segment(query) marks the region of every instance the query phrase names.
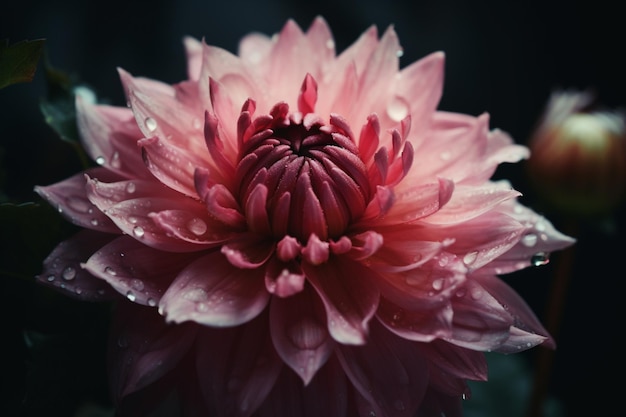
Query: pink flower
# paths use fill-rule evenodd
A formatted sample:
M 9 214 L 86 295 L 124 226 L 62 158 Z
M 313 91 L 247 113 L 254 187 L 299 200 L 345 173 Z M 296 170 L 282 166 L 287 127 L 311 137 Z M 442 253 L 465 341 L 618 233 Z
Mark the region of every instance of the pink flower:
M 112 387 L 120 412 L 135 416 L 156 405 L 155 397 L 181 404 L 184 415 L 247 416 L 409 416 L 434 411 L 452 416 L 461 414 L 461 399 L 469 395 L 465 380 L 485 380 L 488 372 L 482 351 L 515 352 L 552 340 L 523 300 L 497 276 L 547 261 L 548 253 L 574 243 L 554 229 L 548 221 L 516 201 L 519 194 L 507 181 L 489 181 L 499 163 L 526 159 L 529 150 L 514 143 L 503 131 L 488 129 L 488 118 L 436 111 L 442 91 L 444 54 L 437 52 L 399 71 L 400 43 L 391 27 L 379 38 L 373 26 L 337 57 L 328 24 L 318 17 L 305 34 L 292 20 L 273 38 L 255 34 L 243 38 L 238 56 L 187 37 L 188 79 L 173 86 L 119 71 L 130 108 L 96 105 L 77 99 L 78 125 L 87 152 L 100 166 L 53 185 L 35 190 L 84 231 L 58 246 L 45 262 L 40 281 L 84 300 L 112 299 L 120 294 L 132 302 L 118 302 L 111 346 Z

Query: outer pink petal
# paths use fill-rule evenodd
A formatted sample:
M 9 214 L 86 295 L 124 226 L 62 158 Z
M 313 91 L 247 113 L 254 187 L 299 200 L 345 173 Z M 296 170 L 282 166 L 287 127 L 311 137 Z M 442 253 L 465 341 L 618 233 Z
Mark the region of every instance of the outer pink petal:
M 136 148 L 136 142 L 143 136 L 137 125 L 131 110 L 127 108 L 91 104 L 77 96 L 76 102 L 77 126 L 85 150 L 94 161 L 124 176 L 137 177 L 146 176 L 145 168 L 140 165 L 136 164 L 136 156 L 129 154 L 128 149 Z M 137 153 L 136 149 L 132 153 Z
M 115 299 L 117 294 L 106 282 L 95 277 L 81 267 L 81 264 L 87 260 L 91 254 L 114 239 L 116 235 L 105 234 L 88 230 L 82 230 L 70 238 L 58 244 L 43 262 L 43 270 L 37 277 L 37 281 L 74 298 L 89 301 L 98 301 Z
M 191 320 L 204 325 L 219 327 L 226 327 L 235 326 L 249 321 L 258 315 L 265 307 L 269 299 L 269 293 L 265 290 L 264 279 L 264 271 L 260 269 L 252 270 L 235 268 L 220 252 L 211 252 L 192 263 L 180 273 L 164 295 L 159 306 L 159 310 L 166 315 L 167 320 L 178 323 Z
M 194 81 L 198 81 L 200 74 L 202 63 L 202 43 L 196 39 L 190 36 L 185 36 L 183 39 L 186 54 L 187 62 L 187 68 L 188 78 Z
M 270 309 L 270 329 L 275 348 L 285 363 L 299 375 L 305 385 L 309 384 L 318 371 L 326 362 L 331 355 L 334 343 L 327 330 L 324 308 L 317 296 L 308 286 L 305 290 L 293 296 L 285 298 L 273 297 Z
M 430 342 L 438 338 L 444 338 L 449 337 L 452 333 L 452 325 L 453 313 L 452 309 L 448 304 L 430 309 L 422 308 L 418 310 L 410 310 L 399 307 L 382 297 L 376 316 L 389 331 L 405 339 L 421 342 Z M 414 301 L 417 305 L 420 301 Z
M 410 342 L 395 336 L 383 328 L 378 323 L 372 322 L 370 340 L 364 346 L 349 346 L 339 345 L 337 352 L 338 359 L 352 383 L 361 395 L 369 404 L 371 415 L 405 417 L 413 417 L 420 404 L 428 386 L 429 375 L 427 362 L 416 347 L 415 342 Z
M 485 356 L 482 352 L 467 349 L 453 345 L 441 340 L 437 340 L 430 343 L 423 343 L 418 345 L 420 350 L 424 356 L 428 358 L 431 365 L 453 378 L 467 379 L 481 381 L 486 381 L 488 377 L 488 368 Z M 457 392 L 452 392 L 451 395 L 462 394 Z M 436 377 L 435 373 L 430 376 Z
M 117 226 L 88 199 L 85 187 L 87 181 L 84 175 L 95 176 L 111 176 L 110 172 L 104 168 L 94 168 L 78 174 L 52 185 L 35 187 L 35 191 L 46 200 L 61 213 L 61 215 L 74 224 L 86 228 L 111 233 L 119 233 Z
M 303 263 L 303 269 L 309 281 L 318 293 L 324 304 L 328 320 L 328 329 L 333 338 L 340 343 L 353 344 L 365 344 L 368 332 L 368 323 L 375 313 L 379 299 L 379 293 L 374 283 L 378 278 L 374 272 L 358 262 L 340 257 L 331 257 L 327 262 L 314 266 L 307 263 Z
M 225 329 L 215 329 L 205 328 L 200 334 L 197 350 L 197 360 L 198 381 L 206 402 L 217 417 L 247 417 L 254 413 L 263 402 L 274 386 L 281 369 L 285 368 L 272 346 L 266 313 L 241 326 Z
M 109 348 L 110 362 L 112 367 L 110 374 L 114 398 L 118 401 L 123 397 L 151 384 L 176 367 L 180 360 L 190 348 L 196 336 L 197 326 L 189 324 L 174 326 L 167 325 L 162 318 L 152 309 L 137 306 L 130 303 L 120 303 L 115 313 Z
M 496 276 L 479 274 L 475 278 L 482 287 L 492 295 L 506 310 L 513 317 L 513 325 L 521 331 L 514 331 L 511 340 L 506 343 L 510 347 L 514 347 L 513 351 L 525 350 L 538 344 L 544 342 L 546 347 L 555 348 L 555 343 L 547 331 L 542 325 L 534 313 L 523 299 L 508 285 L 502 280 Z M 535 335 L 534 341 L 524 340 Z
M 473 350 L 490 351 L 503 344 L 509 338 L 509 330 L 514 323 L 514 319 L 498 300 L 493 296 L 475 280 L 468 280 L 463 287 L 458 289 L 455 296 L 451 299 L 454 311 L 452 336 L 447 339 L 450 343 Z
M 259 410 L 258 417 L 342 417 L 353 416 L 349 409 L 349 392 L 346 376 L 338 362 L 333 358 L 317 372 L 316 376 L 308 385 L 304 386 L 294 373 L 284 367 L 272 391 Z
M 103 247 L 91 256 L 83 267 L 88 271 L 107 282 L 120 293 L 130 300 L 139 304 L 155 307 L 163 294 L 180 271 L 191 262 L 199 256 L 194 253 L 167 253 L 149 247 L 128 236 L 122 236 Z

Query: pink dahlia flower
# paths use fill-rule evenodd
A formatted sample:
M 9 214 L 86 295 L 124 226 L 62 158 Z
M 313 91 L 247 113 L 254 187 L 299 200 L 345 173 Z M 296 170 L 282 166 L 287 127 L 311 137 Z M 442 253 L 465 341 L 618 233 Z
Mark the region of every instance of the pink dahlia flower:
M 391 27 L 379 38 L 373 26 L 341 54 L 336 55 L 331 31 L 320 17 L 304 32 L 291 20 L 274 38 L 253 34 L 242 39 L 238 55 L 187 37 L 188 79 L 173 86 L 119 71 L 129 108 L 99 105 L 77 98 L 78 125 L 86 151 L 100 165 L 54 185 L 37 187 L 36 191 L 83 231 L 58 246 L 45 262 L 40 281 L 86 301 L 126 297 L 118 304 L 111 341 L 111 388 L 121 414 L 142 415 L 161 399 L 164 406 L 176 404 L 182 415 L 241 416 L 416 416 L 434 412 L 460 416 L 462 399 L 470 395 L 465 381 L 487 379 L 484 351 L 515 352 L 553 341 L 522 299 L 497 276 L 545 262 L 549 252 L 569 246 L 574 241 L 556 231 L 547 220 L 517 202 L 518 192 L 507 182 L 489 180 L 499 163 L 525 159 L 529 152 L 500 130 L 489 130 L 487 114 L 475 117 L 436 110 L 442 92 L 444 56 L 440 51 L 399 70 L 399 39 Z

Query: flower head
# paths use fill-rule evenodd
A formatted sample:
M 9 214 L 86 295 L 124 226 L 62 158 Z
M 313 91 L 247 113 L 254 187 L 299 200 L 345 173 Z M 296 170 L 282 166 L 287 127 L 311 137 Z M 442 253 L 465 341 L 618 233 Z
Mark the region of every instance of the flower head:
M 113 391 L 121 410 L 138 410 L 154 401 L 141 401 L 157 392 L 176 392 L 181 403 L 222 416 L 368 415 L 409 416 L 428 411 L 460 413 L 460 398 L 469 395 L 465 380 L 486 380 L 487 370 L 482 351 L 516 352 L 552 340 L 522 299 L 496 276 L 546 261 L 548 253 L 570 245 L 574 241 L 556 231 L 547 220 L 517 202 L 518 193 L 508 183 L 489 180 L 499 163 L 525 159 L 529 152 L 500 130 L 489 130 L 487 115 L 475 117 L 436 110 L 442 92 L 444 55 L 437 52 L 400 70 L 398 57 L 401 46 L 392 27 L 379 38 L 374 27 L 338 56 L 325 20 L 317 18 L 305 33 L 291 20 L 275 38 L 254 34 L 242 39 L 238 56 L 190 38 L 185 40 L 190 78 L 172 86 L 119 71 L 130 108 L 91 104 L 77 99 L 78 123 L 85 150 L 101 165 L 51 186 L 37 187 L 38 192 L 84 231 L 58 246 L 46 261 L 39 280 L 83 299 L 105 299 L 122 295 L 132 302 L 120 302 L 111 346 Z
M 601 109 L 594 102 L 595 97 L 590 92 L 558 91 L 551 95 L 542 118 L 530 139 L 529 144 L 533 156 L 527 162 L 528 173 L 539 191 L 549 203 L 569 214 L 582 215 L 607 215 L 621 203 L 626 195 L 626 116 L 624 112 Z

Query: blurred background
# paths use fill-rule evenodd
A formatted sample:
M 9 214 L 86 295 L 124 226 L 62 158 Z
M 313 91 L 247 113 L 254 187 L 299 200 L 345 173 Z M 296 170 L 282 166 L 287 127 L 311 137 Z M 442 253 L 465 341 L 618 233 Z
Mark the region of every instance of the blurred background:
M 518 143 L 526 144 L 552 91 L 559 89 L 591 89 L 608 109 L 626 106 L 623 16 L 617 2 L 580 2 L 430 1 L 320 0 L 300 3 L 279 0 L 214 2 L 206 0 L 134 2 L 117 0 L 90 2 L 75 0 L 14 0 L 0 7 L 0 40 L 15 42 L 45 38 L 45 61 L 95 90 L 101 100 L 124 106 L 123 92 L 115 68 L 173 84 L 186 77 L 182 39 L 186 34 L 235 52 L 240 38 L 251 31 L 275 34 L 290 17 L 305 30 L 316 15 L 324 16 L 332 30 L 340 52 L 373 23 L 381 31 L 393 24 L 404 48 L 402 67 L 439 49 L 446 53 L 446 80 L 440 109 L 477 115 L 488 111 L 492 125 L 510 133 Z M 545 323 L 549 307 L 564 302 L 554 333 L 558 347 L 539 379 L 546 383 L 546 416 L 623 416 L 626 363 L 620 338 L 626 327 L 624 303 L 624 203 L 602 217 L 571 219 L 552 209 L 534 192 L 521 163 L 502 167 L 496 175 L 510 180 L 524 195 L 521 202 L 546 215 L 560 230 L 571 233 L 579 240 L 574 249 L 553 254 L 550 264 L 504 277 L 518 291 Z M 60 236 L 72 232 L 53 214 L 21 227 L 19 236 L 5 226 L 1 238 L 0 275 L 3 362 L 0 416 L 106 416 L 111 411 L 106 386 L 105 338 L 108 314 L 105 308 L 57 297 L 33 284 L 32 276 L 40 271 L 42 258 L 50 251 L 52 242 L 24 243 L 51 229 Z M 0 89 L 0 202 L 21 203 L 38 201 L 32 187 L 56 182 L 82 169 L 74 149 L 47 125 L 38 106 L 47 92 L 42 64 L 33 81 Z M 526 417 L 531 403 L 533 381 L 544 347 L 517 355 L 491 358 L 490 382 L 473 385 L 475 397 L 467 402 L 467 416 Z M 555 294 L 552 289 L 560 268 L 568 268 L 567 281 Z M 4 210 L 4 224 L 12 213 Z

